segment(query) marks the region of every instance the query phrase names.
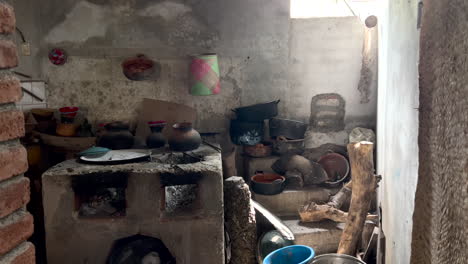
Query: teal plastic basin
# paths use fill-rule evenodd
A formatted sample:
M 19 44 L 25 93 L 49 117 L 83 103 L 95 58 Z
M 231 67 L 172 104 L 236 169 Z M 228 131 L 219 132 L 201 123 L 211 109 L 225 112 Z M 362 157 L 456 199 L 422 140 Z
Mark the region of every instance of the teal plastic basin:
M 263 264 L 306 264 L 310 262 L 314 258 L 315 254 L 314 250 L 310 247 L 302 245 L 294 245 L 290 246 L 284 247 L 283 248 L 276 250 L 272 252 L 263 260 Z

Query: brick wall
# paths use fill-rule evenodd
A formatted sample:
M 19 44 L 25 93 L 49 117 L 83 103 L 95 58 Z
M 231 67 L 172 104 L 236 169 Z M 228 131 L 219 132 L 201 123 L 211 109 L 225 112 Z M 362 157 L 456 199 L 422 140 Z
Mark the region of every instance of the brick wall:
M 33 216 L 24 209 L 30 198 L 29 180 L 22 175 L 28 169 L 26 149 L 19 143 L 19 138 L 24 135 L 24 117 L 21 111 L 17 110 L 15 104 L 22 96 L 19 80 L 11 73 L 10 69 L 18 66 L 18 55 L 12 36 L 15 30 L 15 16 L 13 8 L 8 4 L 0 0 L 0 264 L 26 264 L 35 263 L 35 254 L 34 245 L 26 241 L 33 234 Z

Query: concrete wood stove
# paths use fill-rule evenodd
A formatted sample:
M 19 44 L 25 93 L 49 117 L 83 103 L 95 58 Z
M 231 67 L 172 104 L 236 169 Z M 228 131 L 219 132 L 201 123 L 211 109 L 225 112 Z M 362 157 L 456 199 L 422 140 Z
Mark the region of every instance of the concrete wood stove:
M 60 163 L 43 174 L 43 187 L 47 256 L 49 264 L 67 263 L 71 264 L 98 263 L 105 263 L 115 252 L 116 245 L 130 239 L 134 246 L 155 238 L 156 244 L 160 241 L 171 255 L 166 258 L 172 260 L 165 262 L 161 256 L 161 263 L 195 263 L 215 264 L 224 263 L 224 234 L 223 183 L 221 154 L 207 145 L 187 154 L 164 151 L 152 155 L 151 161 L 117 165 L 90 165 L 71 160 Z M 149 259 L 162 253 L 143 250 L 139 259 Z M 137 244 L 132 238 L 143 238 Z

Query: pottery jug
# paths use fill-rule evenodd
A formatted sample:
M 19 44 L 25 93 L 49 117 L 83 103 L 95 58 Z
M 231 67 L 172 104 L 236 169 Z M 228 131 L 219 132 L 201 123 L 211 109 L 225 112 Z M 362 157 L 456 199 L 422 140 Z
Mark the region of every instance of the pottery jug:
M 134 142 L 134 138 L 129 130 L 129 126 L 122 122 L 113 122 L 105 125 L 106 131 L 100 138 L 97 145 L 101 147 L 105 147 L 111 149 L 129 149 L 133 146 Z
M 147 147 L 150 148 L 159 148 L 164 147 L 166 143 L 166 139 L 162 132 L 167 122 L 163 121 L 155 121 L 153 122 L 148 122 L 149 127 L 151 130 L 151 134 L 147 137 L 146 142 Z
M 174 151 L 189 151 L 197 149 L 200 145 L 202 140 L 200 135 L 197 131 L 192 128 L 192 123 L 186 122 L 184 123 L 177 123 L 173 125 L 171 134 L 168 140 L 170 149 Z
M 71 137 L 75 136 L 77 128 L 77 125 L 73 124 L 65 123 L 60 123 L 62 124 L 58 124 L 56 128 L 56 134 L 60 136 L 67 137 Z
M 144 54 L 140 54 L 135 57 L 125 60 L 122 64 L 123 72 L 126 77 L 131 80 L 135 81 L 139 81 L 153 79 L 159 77 L 161 69 L 161 65 L 159 63 L 147 58 Z

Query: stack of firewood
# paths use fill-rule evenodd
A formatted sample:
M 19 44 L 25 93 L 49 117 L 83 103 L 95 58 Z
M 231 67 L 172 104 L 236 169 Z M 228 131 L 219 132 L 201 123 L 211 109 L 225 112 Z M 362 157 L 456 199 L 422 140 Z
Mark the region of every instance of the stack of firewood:
M 374 233 L 374 229 L 378 224 L 379 215 L 369 214 L 372 199 L 374 199 L 380 176 L 374 175 L 373 150 L 373 144 L 365 141 L 357 143 L 351 143 L 347 145 L 351 167 L 352 180 L 343 186 L 341 190 L 335 195 L 331 197 L 327 204 L 318 204 L 314 202 L 310 202 L 299 209 L 299 214 L 302 222 L 316 222 L 328 219 L 338 222 L 345 222 L 346 224 L 342 235 L 340 241 L 337 253 L 361 257 L 366 255 L 364 251 L 368 250 L 372 241 L 371 237 Z M 341 210 L 345 203 L 351 203 L 348 212 Z

